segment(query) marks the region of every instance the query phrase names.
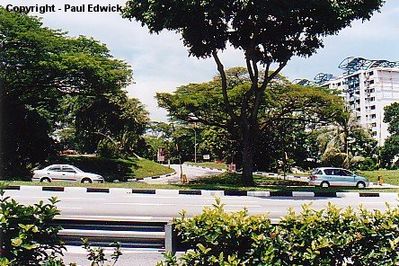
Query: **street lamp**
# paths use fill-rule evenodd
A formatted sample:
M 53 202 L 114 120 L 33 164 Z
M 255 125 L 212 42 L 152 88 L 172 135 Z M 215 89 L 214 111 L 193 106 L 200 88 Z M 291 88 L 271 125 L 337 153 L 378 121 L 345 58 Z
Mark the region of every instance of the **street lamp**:
M 192 128 L 194 131 L 194 162 L 197 163 L 197 136 L 196 127 L 196 123 L 194 123 L 194 128 Z

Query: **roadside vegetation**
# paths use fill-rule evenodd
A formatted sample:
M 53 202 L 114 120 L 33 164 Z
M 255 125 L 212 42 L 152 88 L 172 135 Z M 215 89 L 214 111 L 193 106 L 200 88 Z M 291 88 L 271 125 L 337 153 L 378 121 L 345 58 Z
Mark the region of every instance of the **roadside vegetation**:
M 56 205 L 59 201 L 55 198 L 50 198 L 47 203 L 42 201 L 33 205 L 24 205 L 4 196 L 4 191 L 0 188 L 0 266 L 62 266 L 66 266 L 62 258 L 66 248 L 63 243 L 58 234 L 62 227 L 54 225 L 54 218 L 61 213 Z M 88 254 L 87 258 L 91 265 L 103 266 L 108 265 L 114 265 L 122 254 L 118 243 L 114 243 L 114 251 L 110 258 L 105 255 L 102 247 L 93 248 L 87 240 L 83 239 L 81 244 Z M 72 263 L 67 266 L 75 266 L 78 264 Z
M 222 170 L 226 170 L 228 169 L 228 165 L 226 163 L 220 162 L 196 162 L 198 163 L 190 162 L 185 162 L 190 165 L 204 167 L 216 169 Z
M 315 210 L 305 204 L 301 213 L 289 212 L 277 225 L 273 225 L 267 216 L 250 216 L 246 210 L 235 212 L 227 212 L 219 199 L 212 207 L 204 209 L 201 214 L 192 218 L 186 217 L 184 213 L 174 221 L 176 231 L 183 245 L 189 250 L 178 256 L 167 254 L 165 260 L 157 265 L 167 266 L 206 265 L 210 266 L 225 265 L 365 265 L 396 265 L 399 261 L 399 232 L 397 228 L 399 217 L 399 207 L 390 208 L 384 212 L 361 209 L 358 211 L 351 208 L 341 209 L 331 204 L 325 209 Z

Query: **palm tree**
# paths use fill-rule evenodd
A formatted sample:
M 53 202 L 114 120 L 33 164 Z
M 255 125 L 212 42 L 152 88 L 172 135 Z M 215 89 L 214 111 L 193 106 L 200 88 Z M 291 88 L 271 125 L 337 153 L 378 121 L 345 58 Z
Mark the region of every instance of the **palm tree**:
M 328 126 L 321 130 L 317 138 L 321 153 L 321 160 L 325 163 L 346 168 L 350 168 L 354 164 L 365 160 L 364 156 L 354 156 L 351 151 L 350 145 L 356 142 L 355 136 L 360 134 L 364 135 L 368 135 L 363 127 L 359 124 L 355 115 L 351 112 L 345 111 L 337 119 L 333 125 Z

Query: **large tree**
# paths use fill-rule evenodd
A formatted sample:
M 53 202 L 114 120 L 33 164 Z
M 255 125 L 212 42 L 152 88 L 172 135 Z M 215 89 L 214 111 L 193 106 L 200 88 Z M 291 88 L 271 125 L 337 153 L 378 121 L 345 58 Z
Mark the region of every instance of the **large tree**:
M 367 20 L 382 6 L 384 0 L 299 0 L 295 1 L 287 0 L 229 0 L 225 1 L 205 0 L 192 1 L 146 0 L 128 0 L 123 13 L 125 18 L 137 20 L 147 27 L 151 33 L 158 33 L 164 29 L 178 32 L 182 37 L 184 45 L 188 47 L 190 55 L 200 58 L 213 57 L 221 78 L 221 89 L 223 93 L 224 111 L 228 113 L 231 123 L 237 124 L 242 142 L 243 172 L 243 178 L 246 184 L 254 184 L 252 175 L 254 147 L 259 131 L 259 110 L 265 91 L 270 83 L 285 66 L 293 56 L 310 56 L 323 46 L 322 38 L 328 35 L 336 34 L 356 19 Z M 219 57 L 220 52 L 226 49 L 230 45 L 243 52 L 251 83 L 242 98 L 238 108 L 234 108 L 228 94 L 228 82 L 224 66 Z
M 21 171 L 28 175 L 27 169 L 37 163 L 42 162 L 54 151 L 54 131 L 63 126 L 63 122 L 66 115 L 63 103 L 65 96 L 80 96 L 89 100 L 105 94 L 117 93 L 131 81 L 132 71 L 126 63 L 112 57 L 105 45 L 93 39 L 82 36 L 75 38 L 68 37 L 66 33 L 44 27 L 40 19 L 22 14 L 7 11 L 0 6 L 0 78 L 2 85 L 0 92 L 0 107 L 3 121 L 0 130 L 1 145 L 0 158 L 0 177 L 11 176 L 21 176 Z
M 335 120 L 342 115 L 344 108 L 343 101 L 340 97 L 325 89 L 316 87 L 305 87 L 292 84 L 281 76 L 275 80 L 270 84 L 270 89 L 266 91 L 260 102 L 259 110 L 259 131 L 254 152 L 257 158 L 253 160 L 259 168 L 269 169 L 287 154 L 292 158 L 302 159 L 302 161 L 307 158 L 305 153 L 307 149 L 306 138 L 314 127 L 322 125 Z M 174 93 L 158 93 L 157 97 L 159 106 L 165 108 L 172 119 L 190 123 L 194 119 L 199 123 L 209 126 L 218 128 L 225 132 L 225 138 L 229 138 L 236 146 L 240 147 L 244 145 L 238 133 L 240 129 L 239 125 L 232 123 L 228 115 L 224 110 L 222 90 L 220 88 L 220 77 L 216 76 L 212 81 L 198 84 L 190 84 L 179 87 Z M 251 84 L 246 68 L 232 68 L 226 70 L 228 82 L 231 86 L 227 90 L 232 106 L 239 106 L 242 98 Z M 236 154 L 234 162 L 238 163 L 240 168 L 243 164 L 240 154 Z M 235 150 L 230 147 L 229 152 L 234 154 Z M 225 148 L 230 145 L 225 143 Z

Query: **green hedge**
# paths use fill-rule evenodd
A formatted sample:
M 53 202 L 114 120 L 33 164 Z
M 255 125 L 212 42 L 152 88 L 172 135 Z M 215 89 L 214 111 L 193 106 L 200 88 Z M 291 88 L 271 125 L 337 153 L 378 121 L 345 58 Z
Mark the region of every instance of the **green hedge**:
M 342 210 L 332 205 L 323 210 L 314 210 L 305 205 L 301 213 L 289 212 L 278 225 L 272 225 L 269 219 L 265 216 L 249 216 L 246 210 L 233 213 L 225 212 L 221 203 L 217 202 L 213 208 L 206 208 L 201 215 L 189 219 L 183 215 L 174 222 L 178 235 L 190 248 L 187 252 L 178 258 L 168 255 L 160 265 L 291 265 L 398 265 L 399 253 L 398 249 L 399 237 L 399 208 L 389 208 L 386 212 L 348 209 Z
M 4 193 L 0 188 L 0 266 L 11 265 L 21 266 L 40 265 L 47 260 L 53 260 L 58 256 L 62 255 L 65 249 L 62 242 L 59 237 L 58 233 L 61 227 L 53 225 L 53 220 L 55 216 L 61 214 L 55 205 L 58 201 L 54 198 L 49 199 L 49 203 L 40 202 L 33 205 L 25 206 L 8 197 L 3 197 Z

